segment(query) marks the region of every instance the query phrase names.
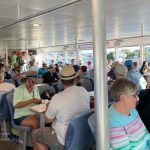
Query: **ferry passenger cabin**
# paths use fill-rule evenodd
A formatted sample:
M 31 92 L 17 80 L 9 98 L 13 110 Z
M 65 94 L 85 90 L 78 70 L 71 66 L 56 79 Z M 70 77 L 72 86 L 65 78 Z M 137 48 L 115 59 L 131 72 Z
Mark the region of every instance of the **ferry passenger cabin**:
M 142 0 L 134 0 L 130 1 L 116 0 L 54 0 L 0 0 L 0 100 L 0 147 L 4 150 L 30 150 L 63 149 L 67 150 L 100 149 L 107 150 L 109 147 L 114 150 L 118 148 L 123 149 L 139 148 L 148 149 L 150 125 L 148 113 L 149 107 L 148 98 L 149 100 L 150 76 L 150 55 L 149 6 L 150 2 Z M 114 137 L 120 133 L 113 130 L 116 126 L 115 122 L 122 114 L 124 119 L 131 116 L 133 119 L 127 119 L 128 125 L 121 119 L 118 121 L 122 121 L 119 126 L 125 138 L 128 139 L 136 138 L 137 143 L 133 144 L 134 140 L 126 140 L 127 145 L 122 144 L 123 138 L 120 138 L 119 145 Z M 139 124 L 144 135 L 142 140 L 138 131 L 128 137 L 125 133 L 130 132 L 131 127 L 138 128 Z M 52 130 L 55 136 L 48 134 L 47 129 L 39 130 L 42 126 Z M 124 88 L 118 88 L 121 84 L 124 87 L 130 87 L 128 91 Z M 137 97 L 139 95 L 139 104 L 136 103 Z M 40 140 L 37 135 L 41 136 L 41 132 L 43 135 Z M 134 104 L 129 103 L 132 98 Z M 42 141 L 49 141 L 46 143 L 39 143 Z M 112 115 L 117 114 L 117 119 Z M 135 127 L 133 123 L 138 122 Z M 71 92 L 66 92 L 69 88 Z M 127 129 L 122 128 L 124 125 Z M 117 89 L 117 93 L 113 91 Z M 119 97 L 115 96 L 119 93 Z M 58 99 L 62 99 L 61 103 Z M 139 115 L 135 109 L 137 108 Z

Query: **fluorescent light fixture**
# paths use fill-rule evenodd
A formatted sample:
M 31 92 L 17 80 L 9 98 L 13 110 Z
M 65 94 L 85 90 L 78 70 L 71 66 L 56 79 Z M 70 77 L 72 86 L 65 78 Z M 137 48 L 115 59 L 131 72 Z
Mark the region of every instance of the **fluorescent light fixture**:
M 38 23 L 37 23 L 32 24 L 33 27 L 38 27 L 42 25 Z

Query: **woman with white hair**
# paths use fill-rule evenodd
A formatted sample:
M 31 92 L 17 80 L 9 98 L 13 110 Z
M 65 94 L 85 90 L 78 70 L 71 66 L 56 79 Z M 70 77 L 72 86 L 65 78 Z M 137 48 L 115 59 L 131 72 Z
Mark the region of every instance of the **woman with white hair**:
M 115 73 L 116 79 L 122 78 L 126 78 L 125 77 L 127 73 L 127 67 L 122 64 L 120 64 L 116 66 L 115 69 Z
M 112 86 L 111 90 L 111 94 L 112 96 L 115 101 L 115 103 L 111 105 L 110 109 L 109 107 L 108 118 L 109 131 L 110 147 L 114 150 L 119 150 L 117 149 L 124 150 L 149 150 L 150 148 L 150 136 L 145 126 L 140 118 L 138 113 L 135 108 L 138 98 L 136 94 L 137 88 L 136 84 L 132 81 L 125 78 L 121 78 L 116 80 Z

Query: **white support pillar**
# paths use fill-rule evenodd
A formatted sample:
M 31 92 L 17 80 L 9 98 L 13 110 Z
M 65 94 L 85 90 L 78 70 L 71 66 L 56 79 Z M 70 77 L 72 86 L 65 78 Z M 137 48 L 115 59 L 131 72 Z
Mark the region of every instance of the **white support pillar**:
M 70 63 L 68 61 L 68 50 L 66 48 L 65 53 L 65 58 L 66 64 Z
M 5 48 L 6 60 L 6 67 L 8 64 L 8 51 L 7 42 L 5 40 Z
M 77 40 L 75 44 L 76 56 L 76 63 L 78 66 L 79 62 L 79 52 L 77 42 Z
M 44 63 L 44 49 L 41 49 L 42 55 L 42 60 Z
M 81 54 L 81 50 L 78 49 L 78 63 L 79 65 L 79 61 L 82 60 Z
M 118 47 L 115 47 L 115 62 L 118 61 L 118 57 L 119 59 L 118 54 Z
M 20 0 L 18 0 L 17 3 L 17 18 L 18 20 L 21 19 L 20 16 Z
M 105 0 L 92 0 L 93 23 L 93 30 L 94 36 L 93 34 L 94 40 L 93 38 L 94 46 L 94 77 L 95 91 L 95 95 L 96 119 L 96 150 L 108 150 L 109 145 L 108 138 L 108 123 L 107 119 L 108 103 L 108 93 L 107 89 L 106 68 L 106 49 L 105 45 L 106 37 L 106 29 L 105 4 Z
M 140 45 L 140 65 L 141 67 L 143 60 L 144 62 L 144 46 L 142 45 Z

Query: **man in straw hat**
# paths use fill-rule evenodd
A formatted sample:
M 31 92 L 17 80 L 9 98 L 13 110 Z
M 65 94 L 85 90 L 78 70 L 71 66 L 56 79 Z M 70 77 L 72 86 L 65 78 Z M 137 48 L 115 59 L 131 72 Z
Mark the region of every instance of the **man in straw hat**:
M 28 126 L 32 128 L 32 131 L 38 128 L 39 128 L 39 122 L 37 118 L 36 117 L 34 112 L 30 111 L 30 108 L 34 106 L 35 105 L 40 102 L 40 97 L 38 89 L 35 85 L 37 78 L 36 79 L 37 73 L 35 72 L 29 72 L 25 75 L 27 76 L 21 79 L 23 80 L 21 80 L 23 84 L 16 89 L 14 93 L 13 100 L 13 105 L 15 109 L 14 118 L 15 124 L 19 125 Z M 33 140 L 33 146 L 35 149 L 35 145 Z
M 75 81 L 78 74 L 76 74 L 72 66 L 73 65 L 65 65 L 62 69 L 61 71 L 60 78 L 64 86 L 64 91 L 61 92 L 53 96 L 49 105 L 46 112 L 46 122 L 52 123 L 52 127 L 47 127 L 40 129 L 35 130 L 33 133 L 33 138 L 38 142 L 36 147 L 40 150 L 48 150 L 48 145 L 52 145 L 57 148 L 57 149 L 62 150 L 64 149 L 65 139 L 66 132 L 71 119 L 77 115 L 81 113 L 90 109 L 89 105 L 90 103 L 90 98 L 88 93 L 83 87 L 79 87 L 75 85 Z

